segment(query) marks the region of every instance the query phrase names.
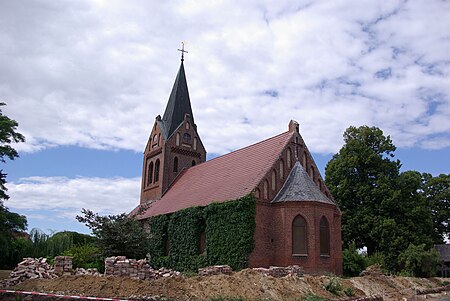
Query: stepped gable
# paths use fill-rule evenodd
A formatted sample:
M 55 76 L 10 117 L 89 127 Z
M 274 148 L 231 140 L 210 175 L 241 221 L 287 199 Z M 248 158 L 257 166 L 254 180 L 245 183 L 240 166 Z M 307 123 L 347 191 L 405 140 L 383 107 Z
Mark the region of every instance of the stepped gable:
M 176 211 L 187 208 L 197 206 L 206 206 L 213 202 L 224 202 L 230 200 L 236 200 L 250 193 L 259 183 L 271 168 L 275 161 L 279 158 L 280 154 L 291 138 L 293 133 L 288 131 L 268 139 L 211 160 L 190 168 L 182 172 L 161 199 L 142 205 L 146 208 L 144 212 L 137 216 L 138 219 L 145 219 L 153 216 L 176 212 Z M 137 208 L 130 214 L 134 214 L 138 212 Z
M 335 205 L 335 203 L 324 195 L 313 181 L 301 164 L 297 161 L 293 167 L 290 173 L 283 186 L 275 197 L 272 202 L 275 203 L 280 202 L 297 201 L 313 201 L 327 203 Z

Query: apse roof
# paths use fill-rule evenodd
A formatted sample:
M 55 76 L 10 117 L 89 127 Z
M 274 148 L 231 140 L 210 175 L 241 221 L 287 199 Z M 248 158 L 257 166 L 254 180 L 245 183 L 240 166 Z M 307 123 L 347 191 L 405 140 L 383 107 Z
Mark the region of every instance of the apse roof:
M 296 161 L 290 173 L 283 186 L 275 197 L 272 201 L 272 203 L 292 201 L 296 202 L 305 201 L 313 201 L 327 203 L 332 204 L 336 204 L 326 196 L 313 181 L 299 161 Z

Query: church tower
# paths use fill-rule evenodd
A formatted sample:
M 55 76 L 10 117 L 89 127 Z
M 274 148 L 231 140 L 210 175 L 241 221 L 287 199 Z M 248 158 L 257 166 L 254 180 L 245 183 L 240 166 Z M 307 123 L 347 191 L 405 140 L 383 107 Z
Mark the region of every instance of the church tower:
M 183 62 L 184 60 L 184 48 L 182 54 L 181 64 L 170 95 L 163 117 L 159 115 L 155 118 L 154 124 L 144 152 L 140 204 L 160 199 L 176 179 L 178 175 L 185 170 L 206 160 L 206 151 L 199 136 L 192 111 L 188 90 Z

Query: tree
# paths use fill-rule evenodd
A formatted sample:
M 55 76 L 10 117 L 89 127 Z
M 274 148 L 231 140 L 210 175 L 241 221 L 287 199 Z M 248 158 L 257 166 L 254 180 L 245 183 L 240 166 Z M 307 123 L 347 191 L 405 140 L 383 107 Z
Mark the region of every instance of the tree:
M 24 136 L 17 132 L 18 123 L 3 114 L 1 110 L 1 106 L 6 105 L 0 101 L 0 162 L 4 163 L 6 162 L 5 157 L 13 160 L 19 157 L 17 151 L 9 144 L 13 143 L 24 142 L 25 140 Z M 6 193 L 7 189 L 5 186 L 6 182 L 6 175 L 1 168 L 0 171 L 0 206 L 3 200 L 9 199 L 9 197 Z
M 116 256 L 121 255 L 137 259 L 145 258 L 149 248 L 149 238 L 144 228 L 139 221 L 132 217 L 128 217 L 125 213 L 118 215 L 101 216 L 92 212 L 91 210 L 82 209 L 82 214 L 85 216 L 78 216 L 76 217 L 78 221 L 84 223 L 98 239 L 97 243 L 102 251 L 104 256 Z
M 380 232 L 376 230 L 380 225 L 379 214 L 381 201 L 392 199 L 391 184 L 399 175 L 400 161 L 392 161 L 393 153 L 396 149 L 389 136 L 385 137 L 379 128 L 364 126 L 358 128 L 351 126 L 344 133 L 345 144 L 341 149 L 328 163 L 326 167 L 326 184 L 337 201 L 343 213 L 342 220 L 342 230 L 344 245 L 348 246 L 351 241 L 355 242 L 357 249 L 366 246 L 369 256 L 378 250 L 378 244 L 381 238 Z
M 450 174 L 440 174 L 439 176 L 435 177 L 427 173 L 422 174 L 423 180 L 422 189 L 428 205 L 431 209 L 433 222 L 433 230 L 434 234 L 433 237 L 434 243 L 439 244 L 443 243 L 446 235 L 449 235 L 450 231 Z
M 399 160 L 394 160 L 394 152 L 396 148 L 389 136 L 384 136 L 382 131 L 375 127 L 362 126 L 358 128 L 350 126 L 344 133 L 345 144 L 326 166 L 326 184 L 335 198 L 343 213 L 342 218 L 342 230 L 344 246 L 348 246 L 353 240 L 358 248 L 367 247 L 367 252 L 369 256 L 377 252 L 381 253 L 384 257 L 386 268 L 391 271 L 396 271 L 400 269 L 398 256 L 408 248 L 409 244 L 419 245 L 423 244 L 428 250 L 433 244 L 433 217 L 431 207 L 423 192 L 423 177 L 419 172 L 413 171 L 400 172 L 401 165 Z M 446 217 L 441 211 L 435 217 L 441 221 Z M 440 193 L 437 199 L 442 198 Z
M 7 189 L 5 186 L 6 182 L 6 175 L 1 168 L 0 171 L 0 266 L 6 266 L 11 265 L 10 261 L 13 251 L 12 240 L 19 236 L 19 232 L 24 231 L 27 226 L 26 218 L 16 213 L 11 212 L 4 206 L 3 201 L 9 199 L 9 197 L 6 193 Z M 0 103 L 0 162 L 5 163 L 7 158 L 13 160 L 18 157 L 18 152 L 10 145 L 13 143 L 24 142 L 24 136 L 17 132 L 18 123 L 15 121 L 2 114 L 1 107 L 5 105 L 5 103 Z

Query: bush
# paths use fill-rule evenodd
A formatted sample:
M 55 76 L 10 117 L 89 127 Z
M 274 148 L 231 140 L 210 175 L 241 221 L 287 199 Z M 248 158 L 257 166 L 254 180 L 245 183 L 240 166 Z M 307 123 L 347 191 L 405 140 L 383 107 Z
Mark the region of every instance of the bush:
M 363 255 L 359 254 L 356 248 L 356 244 L 353 242 L 347 247 L 349 248 L 344 249 L 342 254 L 343 256 L 343 272 L 344 276 L 350 276 L 348 277 L 357 276 L 365 269 L 366 265 L 366 259 Z
M 379 265 L 382 271 L 385 272 L 386 272 L 385 261 L 385 257 L 382 253 L 378 252 L 375 252 L 375 253 L 371 255 L 366 258 L 366 266 L 377 265 Z
M 349 297 L 355 296 L 354 295 L 354 288 L 352 287 L 348 287 L 344 289 L 344 294 Z
M 101 254 L 101 250 L 97 247 L 90 244 L 85 244 L 87 245 L 75 246 L 73 247 L 63 253 L 64 256 L 69 256 L 73 257 L 72 261 L 73 265 L 73 268 L 82 268 L 86 269 L 91 268 L 96 268 L 100 272 L 104 272 L 104 258 Z
M 325 284 L 324 288 L 329 292 L 335 295 L 340 296 L 343 288 L 342 285 L 337 277 L 334 276 L 330 278 L 329 282 Z
M 436 275 L 438 269 L 439 263 L 439 254 L 434 248 L 427 250 L 425 248 L 425 244 L 416 245 L 410 244 L 406 250 L 402 252 L 399 256 L 398 261 L 401 267 L 401 273 L 411 275 L 417 277 L 432 277 Z

